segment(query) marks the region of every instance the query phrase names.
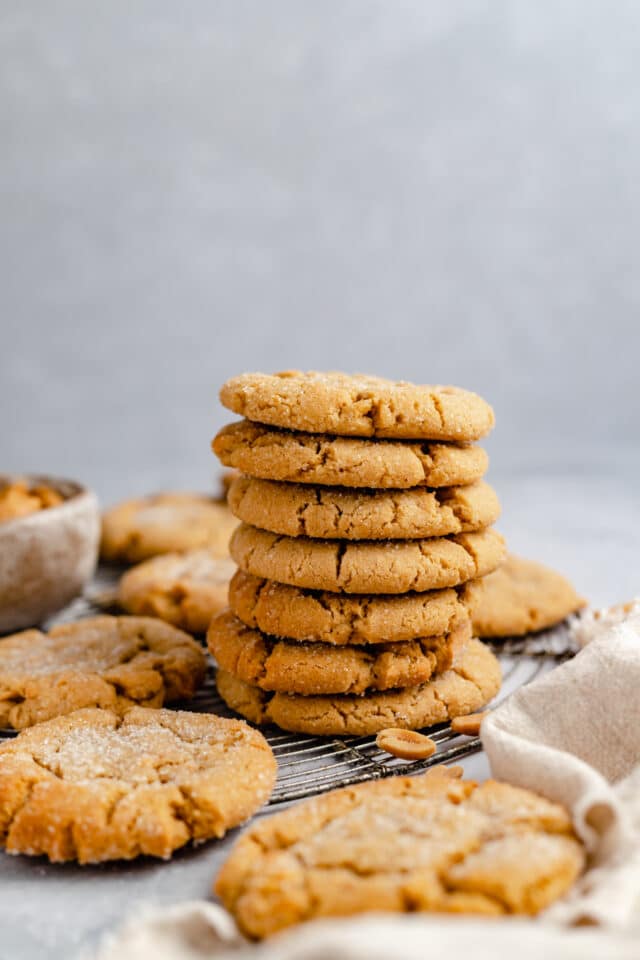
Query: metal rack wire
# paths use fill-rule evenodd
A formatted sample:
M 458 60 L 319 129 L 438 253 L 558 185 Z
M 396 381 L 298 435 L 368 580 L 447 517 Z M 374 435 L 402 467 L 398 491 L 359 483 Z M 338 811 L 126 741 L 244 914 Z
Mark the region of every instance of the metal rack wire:
M 377 747 L 374 736 L 358 737 L 320 737 L 287 733 L 275 727 L 262 728 L 275 754 L 278 762 L 278 779 L 269 804 L 275 806 L 319 794 L 334 788 L 404 773 L 418 773 L 436 764 L 457 762 L 481 749 L 480 739 L 462 736 L 453 732 L 448 724 L 441 724 L 429 729 L 429 736 L 437 743 L 437 752 L 427 760 L 408 761 L 395 758 Z M 571 655 L 568 642 L 562 652 L 550 651 L 549 640 L 557 647 L 564 632 L 559 629 L 544 645 L 539 637 L 491 644 L 503 667 L 503 686 L 493 705 L 500 702 L 516 689 L 531 681 Z M 210 711 L 230 717 L 234 715 L 216 693 L 213 669 L 207 682 L 190 705 L 190 709 Z
M 373 736 L 361 737 L 321 737 L 287 733 L 276 727 L 261 728 L 278 761 L 278 779 L 269 804 L 275 806 L 319 794 L 331 789 L 399 774 L 417 773 L 437 764 L 458 761 L 481 750 L 480 740 L 455 734 L 447 723 L 429 728 L 429 736 L 437 743 L 437 752 L 427 760 L 408 761 L 395 758 L 377 747 Z M 492 705 L 505 699 L 510 693 L 544 673 L 574 653 L 566 624 L 554 629 L 522 639 L 511 639 L 490 644 L 501 662 L 503 673 L 502 688 Z M 68 622 L 103 613 L 109 607 L 108 594 L 104 595 L 105 580 L 101 577 L 92 592 L 71 604 L 54 622 Z M 228 717 L 236 716 L 219 697 L 215 684 L 215 666 L 212 660 L 206 682 L 190 702 L 173 706 L 200 712 L 209 712 Z M 15 731 L 0 729 L 0 739 L 15 736 Z

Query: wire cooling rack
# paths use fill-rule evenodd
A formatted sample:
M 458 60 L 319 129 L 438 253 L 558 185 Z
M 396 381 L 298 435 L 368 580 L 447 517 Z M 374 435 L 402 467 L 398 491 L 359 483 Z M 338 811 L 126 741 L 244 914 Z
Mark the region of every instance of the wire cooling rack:
M 274 726 L 261 729 L 273 750 L 278 762 L 277 782 L 269 804 L 275 806 L 319 794 L 331 789 L 399 774 L 417 773 L 437 764 L 458 761 L 481 750 L 480 738 L 457 735 L 447 723 L 428 728 L 429 735 L 437 745 L 437 752 L 425 760 L 409 761 L 396 758 L 376 747 L 375 736 L 357 737 L 321 737 L 287 733 Z M 573 654 L 574 650 L 566 623 L 554 629 L 526 637 L 493 642 L 489 644 L 500 660 L 503 673 L 502 689 L 490 706 L 495 706 L 517 689 L 530 682 Z M 113 575 L 109 570 L 100 572 L 96 582 L 87 595 L 76 600 L 52 622 L 70 622 L 113 610 L 108 588 L 113 584 Z M 236 716 L 219 697 L 215 683 L 215 663 L 211 660 L 206 682 L 189 703 L 171 705 L 179 708 L 231 717 Z M 0 728 L 0 739 L 15 736 L 15 731 Z

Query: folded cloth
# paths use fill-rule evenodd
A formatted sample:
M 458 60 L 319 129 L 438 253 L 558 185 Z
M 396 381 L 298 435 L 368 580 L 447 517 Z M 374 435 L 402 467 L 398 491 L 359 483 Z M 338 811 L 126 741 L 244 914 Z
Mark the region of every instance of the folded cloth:
M 259 946 L 249 945 L 234 931 L 229 917 L 220 907 L 203 902 L 187 903 L 132 919 L 100 949 L 97 960 L 196 960 L 318 960 L 329 957 L 344 960 L 422 960 L 427 948 L 430 957 L 494 959 L 497 953 L 517 954 L 519 960 L 532 960 L 544 955 L 545 960 L 638 960 L 640 929 L 640 604 L 575 621 L 574 636 L 583 649 L 574 658 L 518 691 L 484 720 L 481 737 L 495 777 L 540 793 L 571 808 L 576 829 L 589 851 L 590 867 L 569 895 L 535 920 L 484 920 L 428 916 L 371 916 L 310 923 Z
M 590 928 L 574 930 L 522 920 L 477 920 L 458 916 L 454 918 L 420 915 L 370 915 L 338 920 L 318 921 L 301 926 L 258 945 L 250 944 L 240 938 L 229 939 L 228 916 L 221 907 L 202 901 L 190 901 L 167 909 L 150 912 L 137 919 L 131 918 L 119 933 L 106 942 L 95 960 L 424 960 L 428 957 L 434 960 L 494 960 L 501 955 L 522 960 L 620 960 L 638 960 L 638 943 L 634 938 Z
M 589 922 L 622 929 L 634 923 L 640 910 L 640 615 L 633 613 L 618 621 L 616 612 L 597 620 L 588 617 L 589 628 L 578 619 L 574 632 L 584 648 L 575 657 L 509 697 L 502 706 L 488 716 L 482 726 L 483 743 L 494 777 L 539 792 L 571 809 L 574 823 L 590 854 L 590 868 L 568 897 L 548 910 L 544 918 L 565 923 Z

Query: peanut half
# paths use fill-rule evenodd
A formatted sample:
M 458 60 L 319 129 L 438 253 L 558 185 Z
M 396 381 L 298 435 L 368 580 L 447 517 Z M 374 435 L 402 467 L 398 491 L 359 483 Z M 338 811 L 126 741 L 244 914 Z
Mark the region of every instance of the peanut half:
M 488 715 L 489 711 L 485 711 L 458 717 L 452 719 L 450 724 L 451 730 L 455 733 L 467 736 L 479 736 L 481 724 L 484 718 Z
M 379 732 L 376 738 L 376 743 L 379 748 L 401 759 L 412 760 L 427 759 L 435 753 L 437 748 L 435 742 L 425 735 L 414 731 L 397 728 L 389 728 Z

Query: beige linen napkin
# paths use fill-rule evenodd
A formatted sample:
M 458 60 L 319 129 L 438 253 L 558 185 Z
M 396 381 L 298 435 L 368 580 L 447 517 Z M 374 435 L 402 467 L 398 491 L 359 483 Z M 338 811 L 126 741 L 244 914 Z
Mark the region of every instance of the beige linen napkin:
M 640 605 L 627 611 L 580 619 L 573 633 L 584 648 L 576 657 L 518 691 L 484 721 L 482 731 L 483 743 L 495 777 L 539 792 L 569 807 L 590 855 L 590 867 L 569 896 L 535 920 L 490 921 L 429 916 L 376 916 L 310 923 L 258 947 L 246 944 L 234 931 L 225 912 L 213 904 L 194 902 L 132 918 L 99 952 L 97 960 L 201 960 L 205 956 L 221 960 L 387 960 L 437 957 L 494 960 L 497 953 L 525 960 L 544 956 L 546 960 L 638 960 L 640 956 Z M 574 926 L 585 922 L 596 925 L 587 929 Z
M 597 629 L 586 632 L 580 623 L 574 633 L 587 646 L 572 659 L 528 686 L 521 688 L 487 718 L 482 729 L 483 744 L 495 777 L 536 791 L 571 808 L 575 826 L 590 852 L 590 868 L 569 897 L 549 910 L 544 918 L 566 923 L 595 922 L 611 927 L 623 928 L 632 924 L 640 909 L 640 616 L 635 615 L 613 625 L 604 617 Z
M 95 960 L 497 960 L 635 960 L 639 959 L 638 939 L 592 929 L 569 929 L 523 920 L 492 921 L 419 915 L 371 915 L 331 921 L 315 921 L 274 937 L 260 945 L 249 944 L 238 937 L 230 941 L 227 928 L 228 919 L 221 907 L 202 901 L 193 901 L 131 919 L 118 934 L 105 943 Z

